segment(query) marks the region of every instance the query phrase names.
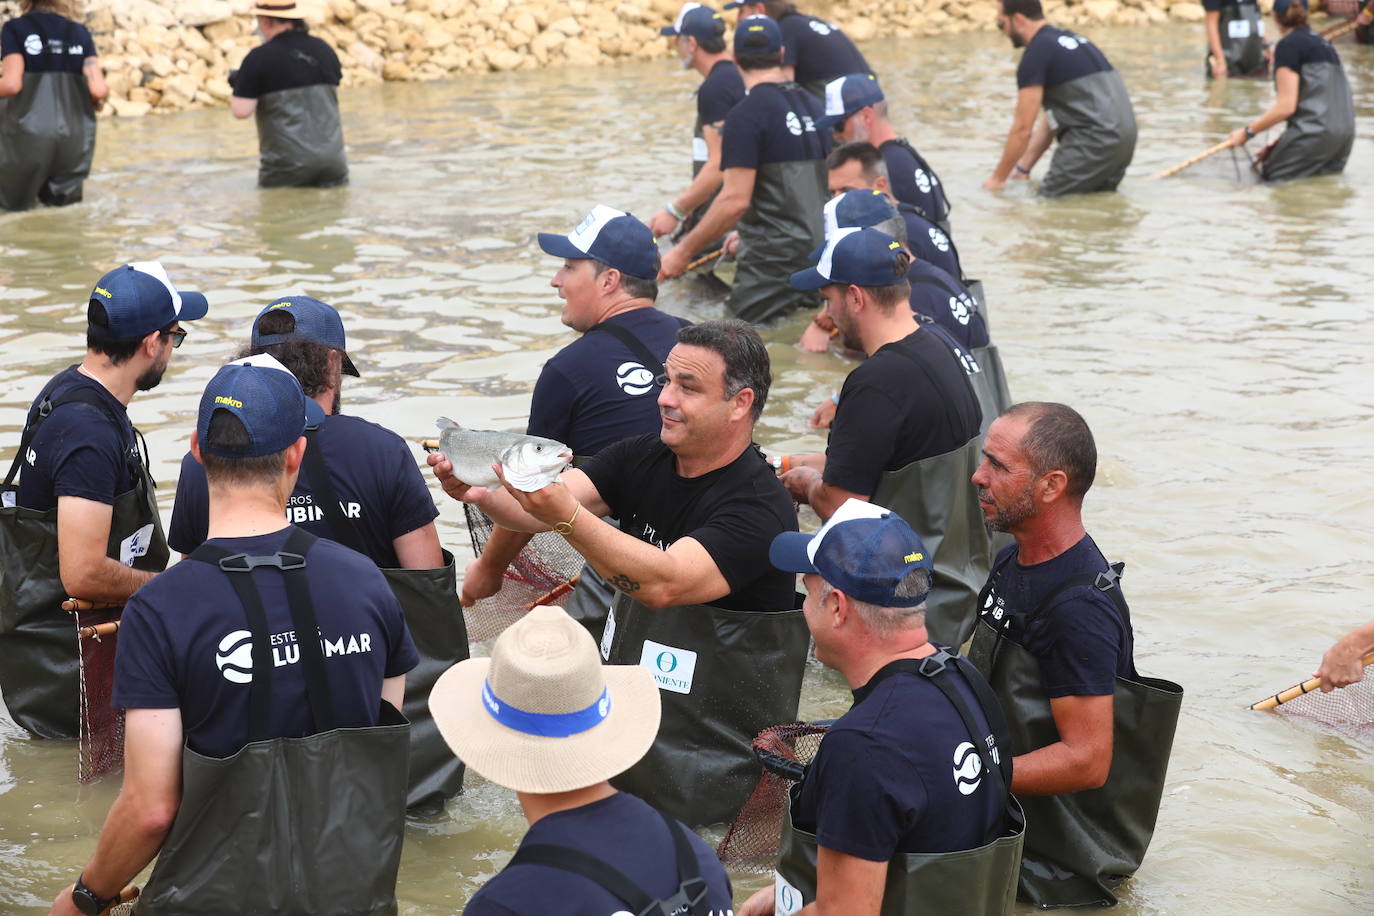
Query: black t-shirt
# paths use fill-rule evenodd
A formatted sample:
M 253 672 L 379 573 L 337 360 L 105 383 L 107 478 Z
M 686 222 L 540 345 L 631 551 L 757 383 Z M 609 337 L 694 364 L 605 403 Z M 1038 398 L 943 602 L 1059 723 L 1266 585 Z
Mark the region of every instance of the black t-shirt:
M 889 672 L 854 691 L 855 705 L 828 730 L 798 789 L 793 812 L 795 826 L 816 835 L 820 846 L 865 860 L 887 862 L 897 853 L 937 853 L 977 848 L 995 839 L 1003 826 L 1008 798 L 995 776 L 984 771 L 973 741 L 983 741 L 992 732 L 970 684 L 951 664 L 945 668 L 952 684 L 969 709 L 980 732 L 972 737 L 950 700 L 925 676 L 903 671 Z
M 252 641 L 246 612 L 225 572 L 208 563 L 186 559 L 139 588 L 124 608 L 119 635 L 112 706 L 119 708 L 179 708 L 187 743 L 196 752 L 213 757 L 229 757 L 248 743 Z M 366 558 L 333 542 L 321 540 L 308 553 L 305 570 L 316 612 L 337 727 L 364 727 L 377 724 L 382 680 L 407 673 L 419 660 L 399 605 L 381 572 Z M 300 662 L 300 649 L 288 605 L 283 571 L 267 569 L 251 573 L 266 612 L 273 660 L 271 733 L 275 737 L 300 737 L 315 732 Z M 267 556 L 281 550 L 293 529 L 289 526 L 274 533 L 250 537 L 215 539 L 210 543 L 253 556 Z
M 834 25 L 803 13 L 790 13 L 782 16 L 778 21 L 784 48 L 784 65 L 794 67 L 794 80 L 804 85 L 823 80 L 829 80 L 850 74 L 869 73 L 870 69 L 866 60 L 846 34 Z
M 791 83 L 763 83 L 754 87 L 729 113 L 723 127 L 721 169 L 740 167 L 755 169 L 771 163 L 824 159 L 830 148 L 829 138 L 815 128 L 815 120 L 823 114 L 822 102 Z
M 979 433 L 981 411 L 962 366 L 950 348 L 934 334 L 917 331 L 901 340 L 883 346 L 851 372 L 843 384 L 827 447 L 823 481 L 869 498 L 873 495 L 884 472 L 897 470 L 913 462 L 960 448 Z
M 292 29 L 279 34 L 271 40 L 251 50 L 243 60 L 233 86 L 233 94 L 238 97 L 255 99 L 276 91 L 319 84 L 338 85 L 342 76 L 340 63 L 333 49 L 322 40 L 310 34 Z
M 1113 69 L 1101 51 L 1081 35 L 1049 25 L 1041 27 L 1025 49 L 1017 71 L 1017 84 L 1019 89 L 1038 85 L 1047 89 L 1094 73 Z
M 567 444 L 576 456 L 590 456 L 626 436 L 658 432 L 661 426 L 657 400 L 660 389 L 654 380 L 658 370 L 644 365 L 644 361 L 611 333 L 590 330 L 557 353 L 543 367 L 532 395 L 527 434 L 550 438 Z M 621 313 L 606 320 L 632 333 L 662 363 L 673 346 L 682 323 L 676 318 L 651 307 Z
M 1134 678 L 1133 635 L 1128 612 L 1123 616 L 1112 599 L 1088 583 L 1065 591 L 1035 617 L 1026 619 L 1062 582 L 1074 576 L 1104 572 L 1109 564 L 1088 534 L 1076 544 L 1058 556 L 1038 564 L 1023 566 L 1014 557 L 1017 547 L 1012 544 L 999 553 L 995 566 L 1002 565 L 989 579 L 994 585 L 979 610 L 981 618 L 1023 645 L 1040 663 L 1042 685 L 1048 697 L 1113 694 L 1115 677 Z
M 793 608 L 795 576 L 776 570 L 768 560 L 768 550 L 776 533 L 797 530 L 796 507 L 772 469 L 756 449 L 751 446 L 728 465 L 693 479 L 677 476 L 674 453 L 654 433 L 622 440 L 595 455 L 582 468 L 620 523 L 622 531 L 665 550 L 682 537 L 693 537 L 707 550 L 731 589 L 729 594 L 708 604 L 730 610 L 769 611 Z
M 678 876 L 673 841 L 660 814 L 640 799 L 622 791 L 611 796 L 576 808 L 545 815 L 532 825 L 519 845 L 547 844 L 574 848 L 598 857 L 635 882 L 646 893 L 661 900 L 675 894 L 684 876 Z M 476 892 L 463 911 L 464 916 L 608 916 L 626 911 L 625 903 L 585 876 L 543 865 L 520 864 L 505 868 Z M 690 844 L 708 889 L 699 911 L 724 914 L 731 910 L 732 890 L 727 875 L 711 848 L 694 834 L 675 824 Z
M 0 30 L 0 56 L 23 54 L 25 73 L 54 72 L 81 73 L 85 59 L 98 56 L 91 34 L 85 26 L 52 12 L 35 12 L 6 22 Z M 48 42 L 45 49 L 44 36 Z
M 408 445 L 395 433 L 359 417 L 335 415 L 328 417 L 317 432 L 311 447 L 320 446 L 329 476 L 345 514 L 354 527 L 365 553 L 381 568 L 396 568 L 398 562 L 392 541 L 431 522 L 439 515 L 424 477 Z M 168 536 L 169 545 L 178 552 L 189 553 L 205 541 L 208 523 L 208 496 L 204 469 L 189 452 L 183 459 Z M 320 538 L 333 538 L 333 533 L 315 501 L 307 466 L 303 465 L 286 509 L 286 519 Z
M 729 113 L 746 95 L 743 81 L 738 68 L 733 61 L 721 60 L 714 64 L 697 90 L 696 101 L 698 122 L 704 125 L 722 123 Z
M 904 140 L 899 138 L 884 142 L 880 147 L 887 170 L 893 196 L 900 202 L 911 204 L 932 220 L 943 220 L 948 217 L 950 208 L 942 186 L 934 171 L 914 149 Z
M 1205 11 L 1218 12 L 1227 7 L 1248 5 L 1255 6 L 1254 0 L 1201 0 Z
M 915 207 L 905 202 L 898 202 L 898 209 L 906 225 L 908 247 L 915 257 L 936 267 L 955 278 L 963 277 L 957 250 L 949 236 L 938 226 Z
M 960 281 L 931 263 L 914 259 L 906 276 L 911 285 L 910 306 L 914 312 L 931 317 L 950 333 L 960 345 L 967 349 L 987 346 L 990 341 L 985 319 L 977 308 L 977 304 Z
M 1305 26 L 1294 30 L 1279 40 L 1275 47 L 1274 56 L 1274 69 L 1286 67 L 1300 74 L 1303 66 L 1308 63 L 1340 63 L 1339 56 L 1329 41 L 1322 38 Z
M 19 506 L 45 512 L 55 507 L 59 496 L 73 496 L 113 506 L 116 497 L 136 485 L 135 470 L 141 463 L 137 441 L 124 406 L 100 383 L 71 368 L 59 373 L 48 397 L 54 403 L 76 390 L 94 393 L 106 409 L 79 400 L 55 407 L 39 427 L 22 461 L 17 499 Z M 34 401 L 25 423 L 31 424 L 38 418 L 39 402 Z

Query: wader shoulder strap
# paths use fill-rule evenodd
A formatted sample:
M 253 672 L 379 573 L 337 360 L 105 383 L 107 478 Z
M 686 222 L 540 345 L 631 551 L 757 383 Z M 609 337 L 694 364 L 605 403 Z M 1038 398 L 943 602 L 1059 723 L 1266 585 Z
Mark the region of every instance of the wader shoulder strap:
M 708 888 L 687 840 L 682 834 L 683 829 L 661 812 L 657 812 L 663 819 L 672 838 L 680 883 L 676 893 L 666 899 L 654 899 L 635 882 L 618 869 L 595 856 L 577 848 L 553 844 L 532 844 L 520 847 L 507 867 L 523 864 L 541 865 L 577 874 L 595 883 L 630 907 L 636 916 L 671 916 L 682 913 L 697 914 L 699 905 L 706 895 Z
M 87 389 L 78 389 L 61 396 L 54 402 L 49 393 L 63 373 L 59 373 L 40 393 L 38 413 L 31 424 L 25 426 L 18 449 L 5 478 L 4 486 L 10 486 L 19 470 L 24 456 L 39 428 L 57 407 L 74 402 L 85 403 L 100 410 L 120 432 L 121 439 L 125 439 L 124 428 L 127 424 L 137 436 L 142 435 L 126 421 L 122 422 L 105 401 L 95 392 Z M 143 450 L 144 466 L 139 466 L 131 461 L 127 462 L 136 481 L 141 472 L 146 470 L 147 452 L 145 440 Z M 137 442 L 127 440 L 126 445 L 131 449 Z
M 308 471 L 312 490 L 317 497 L 316 502 L 331 533 L 332 539 L 360 553 L 366 553 L 356 528 L 343 510 L 325 463 L 321 445 L 318 441 L 319 428 L 306 431 L 307 445 L 303 461 Z
M 655 375 L 656 380 L 666 374 L 666 369 L 663 363 L 639 338 L 626 328 L 618 324 L 607 321 L 602 321 L 584 333 L 601 332 L 610 334 L 626 346 Z M 687 326 L 688 322 L 678 318 L 682 326 Z
M 1047 609 L 1060 595 L 1069 590 L 1080 586 L 1089 585 L 1108 596 L 1124 616 L 1129 613 L 1119 585 L 1120 580 L 1124 574 L 1124 561 L 1109 565 L 1107 570 L 1097 573 L 1087 573 L 1069 577 L 1060 583 L 1030 612 L 1026 616 L 1027 620 L 1034 618 Z

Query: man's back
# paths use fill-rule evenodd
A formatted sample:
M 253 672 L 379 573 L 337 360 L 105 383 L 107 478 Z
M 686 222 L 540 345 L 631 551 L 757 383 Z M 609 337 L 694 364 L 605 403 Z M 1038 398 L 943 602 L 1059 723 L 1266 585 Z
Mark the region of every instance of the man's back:
M 880 148 L 887 169 L 893 195 L 898 201 L 918 207 L 930 220 L 947 225 L 950 208 L 944 189 L 934 170 L 914 148 L 902 137 L 883 142 Z
M 911 285 L 910 303 L 913 311 L 930 317 L 940 324 L 963 348 L 970 349 L 987 346 L 990 342 L 985 319 L 979 310 L 976 302 L 959 279 L 931 263 L 914 259 L 906 276 Z
M 277 91 L 320 84 L 337 86 L 341 79 L 341 67 L 337 55 L 326 42 L 305 32 L 292 29 L 253 49 L 246 55 L 234 81 L 234 94 L 244 98 L 258 98 Z
M 835 26 L 815 17 L 800 13 L 790 13 L 779 18 L 778 24 L 783 36 L 784 52 L 784 65 L 794 67 L 794 78 L 798 83 L 808 87 L 851 73 L 868 73 L 870 69 L 864 57 L 845 33 Z

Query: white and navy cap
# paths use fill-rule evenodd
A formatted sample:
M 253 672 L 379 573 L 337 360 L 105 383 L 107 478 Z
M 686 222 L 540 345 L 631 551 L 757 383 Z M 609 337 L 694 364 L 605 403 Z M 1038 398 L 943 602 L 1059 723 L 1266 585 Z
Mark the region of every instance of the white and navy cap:
M 905 271 L 899 269 L 898 256 L 904 253 L 901 245 L 891 236 L 872 228 L 849 227 L 839 229 L 825 242 L 817 266 L 793 273 L 788 281 L 795 290 L 811 290 L 834 284 L 851 285 L 870 288 L 888 286 L 898 283 L 905 278 Z
M 132 262 L 109 272 L 100 279 L 92 291 L 89 301 L 97 302 L 104 308 L 108 321 L 106 326 L 91 325 L 92 332 L 103 338 L 121 340 L 141 338 L 176 321 L 191 321 L 204 317 L 208 310 L 207 298 L 199 292 L 178 291 L 158 261 Z
M 649 228 L 630 214 L 602 205 L 596 205 L 568 236 L 542 232 L 538 234 L 538 243 L 545 253 L 567 259 L 596 259 L 631 276 L 643 279 L 656 279 L 660 266 L 659 251 Z
M 701 39 L 706 39 L 723 36 L 725 29 L 725 24 L 722 15 L 710 7 L 696 2 L 685 2 L 673 24 L 661 27 L 660 34 L 667 36 L 686 36 Z
M 884 100 L 884 95 L 875 77 L 871 74 L 850 74 L 835 79 L 826 84 L 824 92 L 825 108 L 823 116 L 817 120 L 817 128 L 822 129 L 832 128 L 863 108 L 868 107 Z

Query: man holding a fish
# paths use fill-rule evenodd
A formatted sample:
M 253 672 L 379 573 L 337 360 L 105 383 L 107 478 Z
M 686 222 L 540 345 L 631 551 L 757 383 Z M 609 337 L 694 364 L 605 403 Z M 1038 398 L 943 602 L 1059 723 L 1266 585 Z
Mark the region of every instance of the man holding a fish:
M 498 524 L 520 531 L 558 531 L 619 591 L 600 646 L 608 662 L 645 665 L 663 690 L 664 722 L 653 750 L 616 783 L 695 826 L 722 821 L 734 815 L 758 777 L 748 743 L 761 728 L 795 717 L 809 636 L 797 606 L 793 577 L 770 567 L 766 554 L 773 535 L 798 528 L 793 503 L 751 441 L 771 383 L 768 355 L 756 331 L 735 319 L 683 328 L 666 362 L 667 383 L 658 397 L 661 431 L 620 441 L 554 481 L 526 480 L 537 452 L 507 452 L 498 475 L 505 486 L 488 491 L 474 490 L 477 462 L 494 463 L 501 455 L 472 443 L 454 454 L 460 443 L 450 437 L 429 460 L 449 496 L 480 505 Z M 623 531 L 601 520 L 605 514 L 619 517 Z

